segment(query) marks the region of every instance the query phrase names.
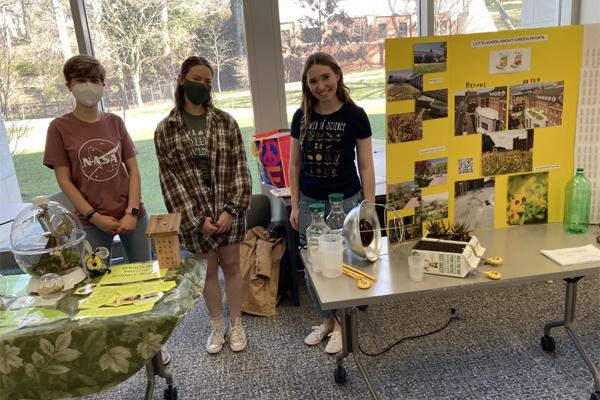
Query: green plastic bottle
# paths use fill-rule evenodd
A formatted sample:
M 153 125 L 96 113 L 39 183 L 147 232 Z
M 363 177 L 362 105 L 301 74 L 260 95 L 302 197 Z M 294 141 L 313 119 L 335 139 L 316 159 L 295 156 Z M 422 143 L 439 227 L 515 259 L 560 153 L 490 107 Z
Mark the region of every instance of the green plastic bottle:
M 577 168 L 576 175 L 570 179 L 565 188 L 565 192 L 564 215 L 563 224 L 565 231 L 575 233 L 583 233 L 587 232 L 589 221 L 591 197 L 592 186 L 590 180 L 586 178 L 582 168 Z

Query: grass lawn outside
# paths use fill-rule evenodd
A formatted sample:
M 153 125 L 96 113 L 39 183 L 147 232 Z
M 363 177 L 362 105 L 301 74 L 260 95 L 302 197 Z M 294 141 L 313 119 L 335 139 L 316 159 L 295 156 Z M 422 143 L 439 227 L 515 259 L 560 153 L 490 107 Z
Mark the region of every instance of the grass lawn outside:
M 523 0 L 505 0 L 500 2 L 504 10 L 508 16 L 511 23 L 517 28 L 521 26 L 521 17 Z M 493 0 L 485 0 L 486 6 L 497 29 L 500 31 L 509 29 L 498 9 L 497 1 Z
M 158 176 L 158 166 L 153 139 L 154 129 L 159 121 L 166 116 L 172 107 L 170 102 L 158 104 L 150 105 L 141 108 L 114 112 L 123 118 L 138 151 L 138 158 L 142 179 L 142 196 L 144 203 L 150 214 L 166 213 Z M 56 193 L 59 189 L 53 170 L 42 165 L 46 128 L 51 119 L 33 120 L 32 130 L 28 138 L 21 142 L 20 152 L 14 157 L 14 161 L 23 201 L 30 202 L 33 196 Z M 382 68 L 377 70 L 347 75 L 344 79 L 350 88 L 352 97 L 358 105 L 364 108 L 369 117 L 374 138 L 385 139 L 385 129 L 384 72 Z M 255 132 L 249 90 L 217 93 L 216 105 L 227 110 L 236 118 L 244 138 L 249 167 L 253 178 L 253 193 L 260 193 L 260 184 L 257 163 L 251 151 L 253 145 L 252 138 Z M 288 106 L 288 127 L 295 110 L 300 104 L 301 94 L 299 82 L 286 84 L 286 98 Z M 230 103 L 235 107 L 227 107 Z

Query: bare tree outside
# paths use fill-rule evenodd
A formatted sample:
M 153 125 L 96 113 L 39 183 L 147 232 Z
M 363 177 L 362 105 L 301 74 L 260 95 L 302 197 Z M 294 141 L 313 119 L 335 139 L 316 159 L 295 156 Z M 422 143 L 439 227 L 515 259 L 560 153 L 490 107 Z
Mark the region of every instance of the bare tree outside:
M 204 14 L 198 24 L 196 41 L 198 49 L 211 61 L 215 70 L 215 80 L 217 91 L 221 93 L 221 75 L 225 67 L 235 62 L 238 57 L 233 25 L 231 9 L 226 6 L 226 2 L 222 0 L 206 0 L 203 5 Z
M 0 111 L 4 119 L 11 154 L 14 156 L 19 153 L 19 142 L 28 134 L 30 119 L 22 118 L 13 105 L 26 98 L 22 89 L 23 81 L 19 82 L 19 74 L 23 72 L 23 62 L 22 57 L 24 53 L 23 47 L 29 47 L 31 43 L 30 33 L 27 28 L 26 14 L 20 1 L 5 0 L 0 3 Z
M 168 32 L 170 52 L 165 61 L 167 71 L 166 71 L 169 83 L 174 84 L 176 78 L 179 71 L 178 68 L 182 61 L 191 55 L 195 52 L 195 32 L 198 22 L 201 18 L 201 11 L 196 4 L 185 0 L 170 0 L 168 4 L 168 20 L 166 28 Z
M 102 14 L 98 17 L 100 31 L 95 39 L 102 42 L 103 58 L 112 60 L 118 68 L 119 74 L 124 79 L 130 79 L 135 95 L 135 101 L 138 107 L 143 107 L 140 83 L 143 68 L 154 62 L 164 54 L 164 46 L 157 46 L 164 37 L 164 30 L 162 20 L 163 10 L 167 5 L 167 0 L 102 0 L 100 10 Z

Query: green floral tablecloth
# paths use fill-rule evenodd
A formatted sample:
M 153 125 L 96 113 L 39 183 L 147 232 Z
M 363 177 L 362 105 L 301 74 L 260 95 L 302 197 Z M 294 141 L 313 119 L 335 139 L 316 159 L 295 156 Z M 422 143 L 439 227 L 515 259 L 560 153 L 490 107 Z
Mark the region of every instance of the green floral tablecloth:
M 188 256 L 183 259 L 182 266 L 176 270 L 170 270 L 165 279 L 177 281 L 177 287 L 166 293 L 150 312 L 119 317 L 77 320 L 62 320 L 48 325 L 25 328 L 0 335 L 0 399 L 59 399 L 86 395 L 102 391 L 123 382 L 142 368 L 160 349 L 183 316 L 194 307 L 202 292 L 206 270 L 205 261 L 194 256 Z M 82 297 L 69 294 L 58 303 L 57 308 L 73 316 L 77 309 L 77 301 Z

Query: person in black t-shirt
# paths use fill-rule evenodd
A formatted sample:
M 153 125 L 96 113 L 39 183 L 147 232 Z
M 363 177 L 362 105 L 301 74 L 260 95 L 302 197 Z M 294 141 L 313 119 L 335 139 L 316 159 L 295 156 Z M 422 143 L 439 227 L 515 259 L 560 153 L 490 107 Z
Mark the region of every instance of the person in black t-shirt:
M 292 207 L 290 221 L 293 228 L 299 231 L 301 242 L 305 242 L 306 229 L 310 224 L 311 218 L 308 206 L 316 202 L 326 203 L 326 216 L 329 211 L 328 194 L 333 193 L 343 193 L 344 199 L 343 206 L 346 214 L 363 199 L 375 204 L 375 183 L 370 124 L 366 114 L 362 108 L 357 106 L 350 97 L 348 88 L 344 83 L 341 68 L 332 56 L 320 51 L 309 56 L 303 68 L 302 81 L 303 98 L 301 107 L 295 113 L 292 121 L 289 171 Z M 307 285 L 309 292 L 323 319 L 320 325 L 314 326 L 312 332 L 304 339 L 307 345 L 317 345 L 327 336 L 331 337 L 325 349 L 327 353 L 334 354 L 342 350 L 341 328 L 335 319 L 333 312 L 320 309 L 311 285 L 307 278 Z M 358 160 L 358 172 L 354 160 Z

